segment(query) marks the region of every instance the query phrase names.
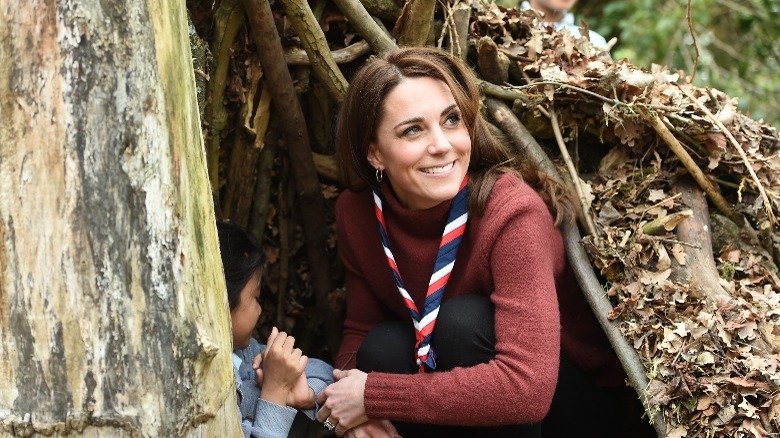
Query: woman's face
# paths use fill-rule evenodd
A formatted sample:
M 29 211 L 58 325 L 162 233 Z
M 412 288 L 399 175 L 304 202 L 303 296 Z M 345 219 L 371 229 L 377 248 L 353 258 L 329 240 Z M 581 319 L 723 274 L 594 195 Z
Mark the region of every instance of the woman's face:
M 376 130 L 376 141 L 370 144 L 367 157 L 372 166 L 384 171 L 396 195 L 404 206 L 411 209 L 427 209 L 453 198 L 458 192 L 460 185 L 468 170 L 471 150 L 471 141 L 469 133 L 451 91 L 444 82 L 428 77 L 405 78 L 384 98 L 382 116 Z
M 231 317 L 231 324 L 234 349 L 242 349 L 249 346 L 251 336 L 262 310 L 259 302 L 261 278 L 259 270 L 252 275 L 247 283 L 241 291 L 238 305 L 230 311 Z

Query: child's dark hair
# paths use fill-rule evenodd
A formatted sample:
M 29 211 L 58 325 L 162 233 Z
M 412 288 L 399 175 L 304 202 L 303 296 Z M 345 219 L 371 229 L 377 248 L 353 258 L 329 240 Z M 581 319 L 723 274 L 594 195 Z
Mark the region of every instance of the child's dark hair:
M 261 270 L 264 260 L 262 253 L 251 236 L 236 224 L 226 221 L 217 221 L 217 226 L 221 255 L 227 288 L 229 307 L 231 311 L 239 305 L 241 292 L 254 273 Z

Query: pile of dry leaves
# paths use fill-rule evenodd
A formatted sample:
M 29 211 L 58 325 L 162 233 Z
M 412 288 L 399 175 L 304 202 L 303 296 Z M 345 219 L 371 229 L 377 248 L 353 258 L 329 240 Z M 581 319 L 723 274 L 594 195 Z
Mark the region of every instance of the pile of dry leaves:
M 482 67 L 479 50 L 489 44 L 483 37 L 489 37 L 510 65 L 500 85 L 517 93 L 513 110 L 539 140 L 551 137 L 550 112 L 557 112 L 564 143 L 575 158 L 579 181 L 596 231 L 583 240 L 615 308 L 611 315 L 641 356 L 650 383 L 649 394 L 664 413 L 668 436 L 765 436 L 780 433 L 780 280 L 777 269 L 780 239 L 774 213 L 780 206 L 780 141 L 776 130 L 737 111 L 736 100 L 716 90 L 692 86 L 685 74 L 654 66 L 649 71 L 614 59 L 579 36 L 540 28 L 536 12 L 503 9 L 493 4 L 473 3 L 472 43 L 477 53 L 476 65 Z M 697 168 L 725 203 L 720 210 L 703 202 L 701 185 L 685 180 Z M 676 140 L 682 153 L 668 146 Z

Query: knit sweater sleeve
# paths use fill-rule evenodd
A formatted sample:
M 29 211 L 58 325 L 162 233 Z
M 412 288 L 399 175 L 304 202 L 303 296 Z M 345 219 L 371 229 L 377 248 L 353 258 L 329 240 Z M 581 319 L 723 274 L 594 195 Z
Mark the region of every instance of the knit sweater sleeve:
M 540 421 L 548 411 L 556 385 L 560 345 L 560 326 L 555 287 L 555 274 L 561 263 L 549 243 L 561 238 L 542 199 L 530 188 L 521 182 L 509 188 L 499 180 L 484 215 L 484 254 L 479 258 L 493 277 L 494 290 L 490 297 L 495 306 L 496 356 L 491 362 L 465 368 L 456 368 L 452 371 L 405 375 L 381 373 L 369 373 L 365 389 L 365 405 L 368 417 L 423 423 L 479 426 L 533 423 Z

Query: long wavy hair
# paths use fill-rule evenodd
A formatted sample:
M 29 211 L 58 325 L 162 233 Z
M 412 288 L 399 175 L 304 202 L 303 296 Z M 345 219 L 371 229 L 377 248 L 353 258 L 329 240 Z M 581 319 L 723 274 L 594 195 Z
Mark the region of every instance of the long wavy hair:
M 405 78 L 428 77 L 440 80 L 448 86 L 460 110 L 472 142 L 469 170 L 470 182 L 469 210 L 473 214 L 483 214 L 490 193 L 498 177 L 504 173 L 514 173 L 535 189 L 544 200 L 555 219 L 556 225 L 573 218 L 571 201 L 564 187 L 558 182 L 540 171 L 536 165 L 528 160 L 520 160 L 498 139 L 493 135 L 479 110 L 480 92 L 473 71 L 461 61 L 445 51 L 429 47 L 406 47 L 388 52 L 385 56 L 372 58 L 354 75 L 339 114 L 336 130 L 337 154 L 342 179 L 351 190 L 360 190 L 373 182 L 375 170 L 367 160 L 369 145 L 376 140 L 376 129 L 384 114 L 384 99 Z

